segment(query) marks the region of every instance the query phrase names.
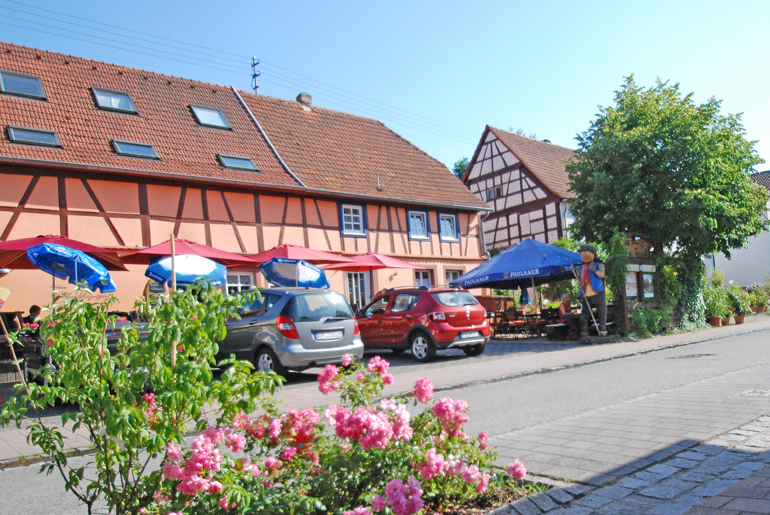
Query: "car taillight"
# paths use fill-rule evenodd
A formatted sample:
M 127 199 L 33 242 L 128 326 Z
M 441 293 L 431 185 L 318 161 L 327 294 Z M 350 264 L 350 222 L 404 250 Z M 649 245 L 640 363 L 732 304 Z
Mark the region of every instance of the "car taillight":
M 359 335 L 360 333 L 359 325 L 356 317 L 354 315 L 354 331 L 353 335 Z
M 442 311 L 434 311 L 429 314 L 431 318 L 435 321 L 441 320 L 444 321 L 446 320 L 446 316 L 444 312 Z
M 285 337 L 289 339 L 298 340 L 299 336 L 295 325 L 293 321 L 290 317 L 284 316 L 279 316 L 277 320 L 277 325 L 278 329 Z

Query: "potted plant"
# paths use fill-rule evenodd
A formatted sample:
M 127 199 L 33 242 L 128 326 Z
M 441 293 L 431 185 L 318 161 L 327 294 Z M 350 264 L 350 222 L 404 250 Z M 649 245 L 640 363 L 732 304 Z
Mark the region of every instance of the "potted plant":
M 731 310 L 734 313 L 735 323 L 740 324 L 744 323 L 744 318 L 752 313 L 751 306 L 751 301 L 748 293 L 738 286 L 732 286 L 727 291 L 729 301 Z
M 770 298 L 767 293 L 767 292 L 762 289 L 758 288 L 750 292 L 750 300 L 751 310 L 755 313 L 761 313 L 767 310 L 767 307 L 770 302 Z
M 729 315 L 726 292 L 722 287 L 709 286 L 704 289 L 703 294 L 706 311 L 706 316 L 709 323 L 715 327 L 720 327 L 725 316 Z

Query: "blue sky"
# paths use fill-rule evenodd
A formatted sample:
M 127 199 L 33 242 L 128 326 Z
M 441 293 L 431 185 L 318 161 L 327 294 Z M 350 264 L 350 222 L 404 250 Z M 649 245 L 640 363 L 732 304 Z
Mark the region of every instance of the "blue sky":
M 301 90 L 311 94 L 316 105 L 376 118 L 446 165 L 473 154 L 485 125 L 523 131 L 575 149 L 575 135 L 587 129 L 599 105 L 608 105 L 625 75 L 634 74 L 639 85 L 651 86 L 657 77 L 678 83 L 700 103 L 712 96 L 723 101 L 723 112 L 744 113 L 743 122 L 761 157 L 770 160 L 770 101 L 768 97 L 770 41 L 770 1 L 562 1 L 400 1 L 306 1 L 220 0 L 110 1 L 0 0 L 0 40 L 246 89 L 250 87 L 250 61 L 252 54 L 262 61 L 259 93 L 293 100 Z M 770 169 L 765 163 L 758 170 Z

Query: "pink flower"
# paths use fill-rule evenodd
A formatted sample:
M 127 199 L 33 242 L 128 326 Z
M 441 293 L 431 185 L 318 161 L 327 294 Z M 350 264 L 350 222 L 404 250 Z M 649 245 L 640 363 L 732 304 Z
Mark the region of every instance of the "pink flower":
M 359 382 L 363 382 L 365 379 L 365 375 L 362 373 L 358 373 L 357 377 L 357 381 Z
M 320 415 L 310 408 L 301 410 L 291 409 L 282 417 L 283 425 L 283 431 L 288 441 L 294 445 L 303 445 L 315 439 L 313 432 L 320 419 Z
M 423 492 L 420 482 L 410 475 L 406 485 L 398 478 L 391 480 L 386 486 L 385 492 L 387 499 L 387 505 L 391 507 L 394 515 L 411 515 L 418 512 L 423 508 L 424 504 L 421 498 Z
M 353 512 L 353 515 L 372 515 L 372 511 L 367 508 L 362 506 L 358 506 Z
M 175 465 L 167 461 L 161 467 L 161 471 L 163 475 L 166 479 L 178 480 L 183 478 L 182 469 L 177 465 Z
M 465 482 L 469 484 L 476 483 L 481 477 L 481 473 L 476 465 L 471 465 L 466 467 L 462 467 L 460 474 L 462 478 Z
M 150 393 L 144 395 L 143 398 L 147 405 L 145 410 L 148 416 L 151 420 L 155 418 L 156 414 L 154 413 L 157 411 L 161 411 L 160 407 L 155 404 L 155 398 L 154 394 Z
M 218 502 L 218 505 L 223 508 L 226 509 L 228 509 L 229 508 L 228 499 L 226 496 L 225 497 L 221 497 Z
M 246 440 L 244 436 L 236 433 L 231 433 L 224 437 L 225 444 L 228 448 L 234 452 L 238 452 L 244 448 L 246 444 Z
M 272 457 L 268 457 L 265 461 L 265 468 L 268 470 L 276 470 L 281 468 L 283 464 L 281 460 L 276 460 L 276 459 Z
M 461 400 L 455 401 L 447 396 L 438 400 L 432 409 L 433 414 L 440 420 L 443 431 L 451 437 L 457 437 L 462 435 L 462 426 L 470 420 L 465 414 L 469 409 L 467 403 Z
M 244 413 L 235 416 L 232 424 L 233 428 L 238 429 L 245 429 L 249 428 L 252 424 L 251 419 Z
M 410 415 L 405 404 L 399 404 L 393 411 L 391 416 L 395 419 L 393 423 L 393 437 L 398 440 L 409 441 L 413 435 L 413 431 L 410 425 Z
M 182 460 L 181 450 L 180 446 L 173 442 L 169 442 L 166 449 L 167 457 L 170 461 L 177 462 Z
M 507 473 L 511 476 L 518 479 L 522 478 L 526 475 L 527 471 L 522 462 L 515 460 L 514 462 L 509 464 L 507 468 Z
M 282 427 L 281 418 L 274 418 L 270 423 L 268 427 L 268 433 L 271 439 L 277 439 L 281 432 Z
M 209 486 L 207 491 L 211 494 L 215 494 L 221 492 L 223 486 L 220 482 L 216 481 L 210 481 Z
M 222 435 L 222 431 L 214 427 L 209 427 L 200 433 L 201 435 L 209 439 L 214 446 L 218 445 L 221 439 Z
M 452 476 L 457 476 L 459 475 L 464 463 L 462 458 L 452 455 L 448 455 L 445 463 L 444 470 L 447 475 Z
M 318 377 L 319 385 L 319 391 L 326 395 L 334 391 L 340 387 L 340 382 L 332 380 L 338 375 L 339 371 L 335 365 L 329 364 L 324 367 L 324 369 Z
M 394 376 L 391 374 L 386 372 L 381 375 L 383 381 L 383 385 L 389 385 L 393 383 L 394 381 Z
M 415 386 L 414 390 L 412 394 L 418 401 L 425 404 L 433 398 L 434 392 L 432 383 L 429 378 L 422 378 L 415 381 Z
M 367 365 L 367 369 L 370 374 L 377 373 L 381 375 L 385 373 L 389 367 L 390 363 L 379 356 L 374 356 Z
M 491 476 L 487 473 L 482 473 L 479 478 L 479 480 L 476 486 L 476 491 L 479 493 L 483 493 L 487 490 L 489 481 Z
M 479 442 L 479 446 L 480 450 L 484 450 L 487 448 L 488 444 L 488 440 L 487 436 L 485 432 L 481 432 L 478 436 Z
M 353 355 L 351 354 L 344 354 L 342 357 L 342 365 L 345 367 L 349 366 L 353 363 L 355 359 Z
M 371 499 L 370 503 L 372 507 L 372 508 L 375 512 L 382 511 L 385 509 L 385 501 L 381 496 L 377 494 Z
M 284 461 L 289 462 L 291 462 L 293 458 L 296 454 L 298 450 L 294 447 L 286 447 L 283 451 L 280 458 Z
M 436 453 L 435 449 L 431 448 L 426 453 L 424 462 L 418 463 L 416 467 L 423 479 L 429 480 L 442 473 L 445 461 L 443 455 Z

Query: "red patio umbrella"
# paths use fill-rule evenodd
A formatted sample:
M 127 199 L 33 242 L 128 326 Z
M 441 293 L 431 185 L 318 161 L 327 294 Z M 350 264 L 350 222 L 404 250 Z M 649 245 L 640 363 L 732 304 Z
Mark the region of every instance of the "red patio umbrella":
M 243 265 L 248 265 L 257 266 L 256 262 L 247 256 L 243 256 L 186 240 L 178 238 L 174 238 L 175 255 L 195 255 L 205 257 L 226 266 Z M 141 250 L 124 254 L 121 258 L 124 263 L 129 264 L 149 264 L 152 258 L 160 256 L 168 256 L 172 255 L 171 241 L 169 240 L 157 245 Z
M 313 264 L 340 263 L 351 263 L 354 261 L 350 258 L 327 252 L 315 250 L 300 246 L 288 244 L 284 244 L 275 247 L 269 250 L 250 256 L 251 259 L 259 263 L 264 263 L 276 257 L 290 259 L 303 260 Z
M 0 242 L 0 268 L 7 268 L 13 270 L 24 270 L 39 269 L 27 258 L 27 248 L 44 243 L 48 243 L 60 245 L 86 253 L 101 263 L 110 271 L 127 271 L 117 251 L 105 249 L 57 235 L 46 235 L 29 238 Z
M 322 267 L 327 270 L 339 270 L 355 272 L 365 272 L 375 270 L 390 268 L 415 269 L 425 269 L 425 267 L 409 263 L 400 259 L 372 252 L 353 257 L 352 263 L 344 263 L 331 265 Z

